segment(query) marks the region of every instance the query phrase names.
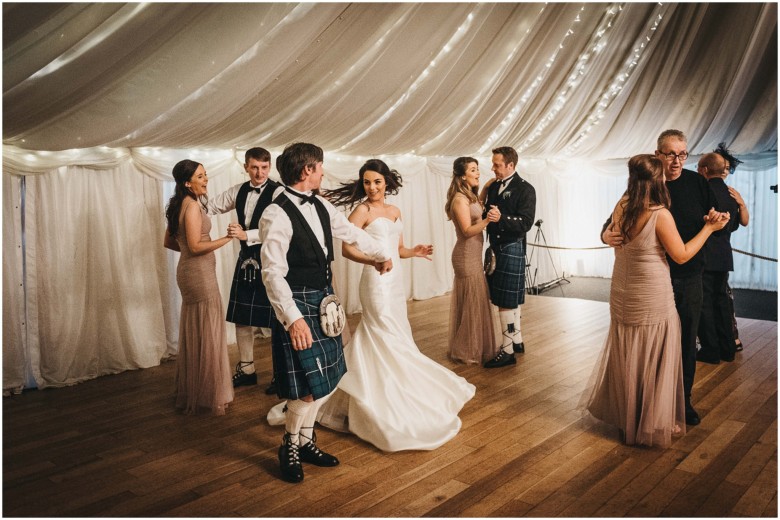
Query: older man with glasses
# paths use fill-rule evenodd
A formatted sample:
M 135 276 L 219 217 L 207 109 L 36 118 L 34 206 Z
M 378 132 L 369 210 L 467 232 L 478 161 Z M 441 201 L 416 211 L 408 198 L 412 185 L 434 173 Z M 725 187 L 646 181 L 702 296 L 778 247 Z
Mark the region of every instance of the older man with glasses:
M 671 197 L 670 211 L 683 242 L 689 241 L 700 231 L 711 208 L 718 209 L 718 203 L 706 180 L 695 172 L 682 168 L 688 157 L 687 138 L 682 131 L 672 129 L 663 131 L 658 137 L 655 155 L 663 162 L 667 188 Z M 686 413 L 686 424 L 695 426 L 701 422 L 698 414 L 691 404 L 691 395 L 696 367 L 696 340 L 703 299 L 702 277 L 704 268 L 704 254 L 702 250 L 685 264 L 676 264 L 667 254 L 676 307 L 681 323 L 682 360 Z M 613 247 L 621 245 L 623 238 L 619 233 L 610 230 L 608 221 L 602 233 L 602 241 Z

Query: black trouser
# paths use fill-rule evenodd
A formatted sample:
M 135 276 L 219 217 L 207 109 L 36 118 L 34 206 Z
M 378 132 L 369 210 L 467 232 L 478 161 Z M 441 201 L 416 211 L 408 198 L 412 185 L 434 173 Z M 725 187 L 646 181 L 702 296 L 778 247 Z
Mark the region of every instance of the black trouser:
M 694 275 L 682 278 L 672 278 L 672 284 L 676 308 L 680 318 L 681 326 L 681 345 L 683 378 L 686 409 L 691 408 L 690 400 L 692 388 L 694 381 L 696 366 L 696 340 L 702 305 L 703 292 L 701 272 Z
M 703 301 L 698 332 L 701 349 L 699 353 L 700 357 L 712 362 L 717 362 L 721 360 L 732 361 L 735 355 L 735 345 L 732 324 L 732 314 L 728 289 L 729 272 L 711 271 L 705 271 L 702 278 L 703 292 Z

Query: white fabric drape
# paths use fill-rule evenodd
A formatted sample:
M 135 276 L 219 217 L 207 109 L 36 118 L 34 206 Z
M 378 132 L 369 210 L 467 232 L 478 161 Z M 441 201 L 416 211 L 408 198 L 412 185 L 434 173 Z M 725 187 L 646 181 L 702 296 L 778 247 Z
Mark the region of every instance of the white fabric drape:
M 569 248 L 599 248 L 598 230 L 625 188 L 627 157 L 655 151 L 655 136 L 668 127 L 687 131 L 691 154 L 707 153 L 723 140 L 745 162 L 727 182 L 739 188 L 751 211 L 751 226 L 732 235 L 735 248 L 777 258 L 777 195 L 768 189 L 777 183 L 777 5 L 752 3 L 468 3 L 32 4 L 4 4 L 3 101 L 3 388 L 13 392 L 24 386 L 59 386 L 117 371 L 153 365 L 176 350 L 180 301 L 175 281 L 177 254 L 163 249 L 164 207 L 171 192 L 171 165 L 186 157 L 205 164 L 212 196 L 246 178 L 241 167 L 244 149 L 263 145 L 275 158 L 287 143 L 307 140 L 325 148 L 326 186 L 353 179 L 364 160 L 379 156 L 404 176 L 404 187 L 390 201 L 402 209 L 405 244 L 433 243 L 434 261 L 403 260 L 407 297 L 425 299 L 448 292 L 452 282 L 450 255 L 456 236 L 443 211 L 453 158 L 467 154 L 479 159 L 484 183 L 490 176 L 490 148 L 507 144 L 520 151 L 519 172 L 536 187 L 538 228 L 532 228 L 528 241 Z M 541 284 L 559 275 L 610 276 L 613 257 L 610 249 L 545 249 L 530 247 L 532 279 Z M 777 263 L 736 254 L 732 286 L 777 290 Z M 350 312 L 360 309 L 357 290 L 360 267 L 342 260 L 337 247 L 336 284 Z M 239 245 L 232 244 L 217 251 L 218 278 L 225 303 Z M 212 236 L 219 236 L 235 215 L 214 217 Z
M 239 3 L 50 4 L 34 7 L 20 2 L 4 8 L 3 103 L 4 143 L 35 150 L 61 150 L 96 146 L 243 149 L 259 144 L 276 150 L 297 139 L 318 144 L 327 150 L 356 155 L 412 153 L 423 156 L 488 153 L 493 145 L 510 143 L 525 157 L 627 158 L 667 127 L 686 130 L 694 154 L 709 150 L 726 140 L 739 155 L 777 150 L 777 3 Z
M 38 387 L 59 386 L 118 371 L 155 365 L 160 359 L 176 353 L 180 299 L 174 276 L 178 253 L 163 250 L 164 208 L 172 189 L 171 175 L 162 173 L 182 157 L 200 158 L 179 149 L 121 153 L 117 164 L 109 167 L 98 157 L 99 170 L 74 165 L 26 176 L 25 255 L 21 252 L 20 176 L 4 175 L 4 251 L 4 280 L 4 389 L 23 386 L 28 364 Z M 563 250 L 530 247 L 532 283 L 543 284 L 558 275 L 611 276 L 613 255 L 610 249 L 577 249 L 602 247 L 598 238 L 601 225 L 624 190 L 627 176 L 625 160 L 583 162 L 564 160 L 521 160 L 519 171 L 537 190 L 537 214 L 548 245 L 572 248 Z M 450 256 L 455 240 L 454 225 L 447 221 L 443 209 L 454 157 L 395 156 L 383 158 L 403 175 L 404 187 L 388 201 L 400 207 L 404 219 L 404 244 L 433 243 L 433 262 L 413 258 L 402 261 L 407 298 L 425 299 L 449 292 L 453 275 Z M 733 234 L 734 247 L 765 256 L 777 258 L 777 196 L 768 188 L 778 181 L 774 157 L 744 156 L 745 163 L 727 181 L 742 192 L 751 212 L 751 225 Z M 209 176 L 209 192 L 215 195 L 246 178 L 234 151 L 200 151 Z M 732 287 L 777 290 L 777 263 L 736 254 Z M 349 313 L 361 310 L 357 290 L 361 267 L 342 258 L 336 244 L 335 283 Z M 366 158 L 326 153 L 326 188 L 353 179 Z M 235 243 L 217 250 L 217 274 L 225 306 L 239 245 Z M 212 237 L 221 236 L 235 214 L 214 216 Z M 483 183 L 490 177 L 490 157 L 479 157 Z M 529 242 L 542 244 L 535 226 L 528 235 Z M 234 328 L 228 326 L 228 342 L 234 342 Z M 21 276 L 25 260 L 27 277 Z

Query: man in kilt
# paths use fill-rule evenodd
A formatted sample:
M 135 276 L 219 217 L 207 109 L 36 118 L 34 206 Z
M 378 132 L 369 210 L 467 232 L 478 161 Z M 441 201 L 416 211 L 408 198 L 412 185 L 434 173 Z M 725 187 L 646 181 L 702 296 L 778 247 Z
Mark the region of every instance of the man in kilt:
M 317 194 L 323 175 L 323 150 L 314 144 L 296 143 L 287 147 L 277 159 L 277 168 L 286 187 L 277 188 L 273 201 L 261 216 L 262 278 L 277 318 L 272 329 L 272 345 L 274 372 L 279 397 L 287 399 L 284 436 L 278 453 L 282 477 L 289 482 L 303 481 L 302 461 L 321 466 L 334 466 L 339 463 L 337 458 L 322 451 L 315 444 L 314 425 L 318 409 L 324 401 L 335 389 L 346 370 L 341 337 L 323 329 L 320 322 L 320 304 L 332 291 L 333 237 L 355 246 L 373 259 L 380 274 L 393 268 L 389 253 L 383 245 L 355 226 L 329 202 Z
M 525 269 L 526 235 L 534 223 L 536 202 L 535 190 L 532 185 L 520 177 L 515 170 L 518 159 L 518 153 L 511 147 L 500 147 L 492 150 L 492 167 L 496 180 L 487 189 L 484 219 L 490 208 L 497 208 L 500 213 L 499 221 L 488 223 L 487 230 L 490 246 L 495 255 L 496 265 L 494 272 L 487 276 L 491 300 L 499 309 L 499 315 L 502 328 L 502 345 L 496 357 L 484 363 L 484 368 L 495 368 L 515 364 L 515 353 L 524 353 L 524 346 L 520 326 L 521 314 L 520 305 L 524 303 L 525 289 Z
M 235 210 L 239 221 L 229 225 L 231 231 L 240 241 L 240 249 L 232 282 L 226 320 L 235 324 L 236 340 L 239 352 L 239 361 L 232 379 L 234 387 L 257 384 L 257 376 L 254 365 L 254 327 L 271 328 L 274 315 L 261 278 L 259 223 L 261 214 L 272 201 L 273 193 L 279 184 L 268 178 L 271 166 L 271 155 L 267 150 L 257 147 L 246 150 L 244 168 L 249 177 L 249 181 L 235 185 L 208 202 L 209 214 L 220 214 Z M 265 393 L 276 393 L 273 381 Z

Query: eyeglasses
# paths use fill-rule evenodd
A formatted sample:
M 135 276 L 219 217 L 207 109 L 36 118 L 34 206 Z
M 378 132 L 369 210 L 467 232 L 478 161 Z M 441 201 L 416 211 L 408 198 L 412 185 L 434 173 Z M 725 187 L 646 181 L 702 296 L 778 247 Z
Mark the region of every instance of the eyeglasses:
M 687 159 L 689 155 L 688 152 L 683 152 L 679 154 L 675 154 L 674 152 L 665 153 L 663 152 L 659 152 L 660 154 L 664 156 L 669 160 L 673 162 L 674 162 L 675 159 L 679 159 L 682 163 L 683 162 Z

